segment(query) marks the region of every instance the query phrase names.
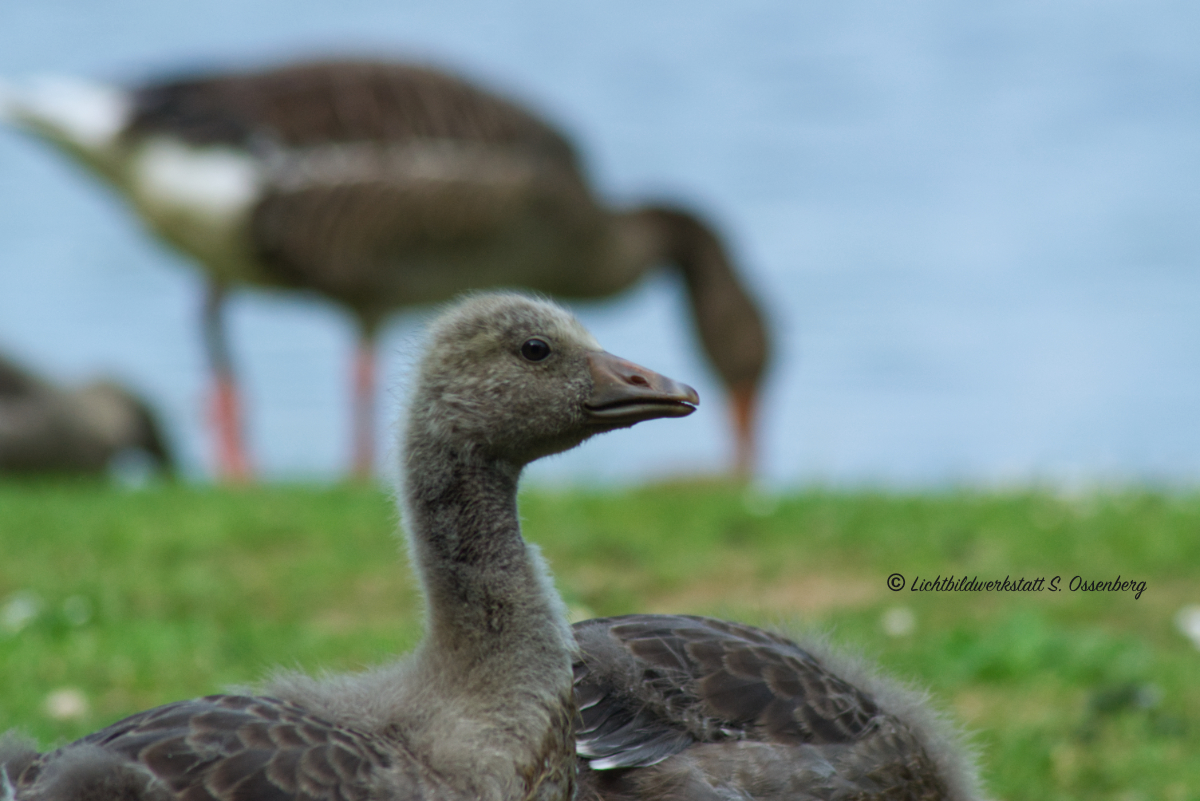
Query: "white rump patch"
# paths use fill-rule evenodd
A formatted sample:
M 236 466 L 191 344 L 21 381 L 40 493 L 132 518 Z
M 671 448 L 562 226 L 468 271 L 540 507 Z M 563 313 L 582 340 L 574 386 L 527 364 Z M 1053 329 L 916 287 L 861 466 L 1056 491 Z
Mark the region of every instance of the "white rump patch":
M 64 76 L 38 76 L 22 89 L 0 83 L 0 118 L 37 128 L 43 128 L 89 151 L 107 147 L 127 124 L 131 108 L 130 97 L 126 91 L 117 87 Z
M 156 137 L 146 143 L 134 160 L 132 176 L 133 189 L 143 207 L 157 211 L 180 212 L 198 217 L 210 224 L 227 224 L 235 221 L 259 195 L 261 180 L 259 164 L 253 157 L 226 147 L 194 147 L 163 137 Z

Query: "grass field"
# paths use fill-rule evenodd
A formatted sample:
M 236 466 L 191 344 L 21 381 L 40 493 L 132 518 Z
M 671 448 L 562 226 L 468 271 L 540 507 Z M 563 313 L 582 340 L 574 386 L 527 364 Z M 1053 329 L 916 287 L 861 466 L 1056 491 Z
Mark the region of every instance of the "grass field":
M 1200 495 L 1124 492 L 1065 499 L 1039 493 L 899 495 L 808 491 L 775 499 L 747 498 L 735 486 L 662 486 L 603 494 L 526 492 L 521 498 L 527 537 L 544 547 L 564 596 L 579 616 L 661 611 L 713 614 L 764 624 L 828 630 L 835 641 L 874 658 L 893 674 L 930 689 L 936 701 L 972 730 L 992 796 L 1006 799 L 1200 799 L 1200 652 L 1172 622 L 1182 607 L 1200 603 Z M 420 633 L 414 585 L 393 535 L 397 517 L 386 493 L 361 488 L 267 487 L 239 490 L 167 486 L 132 492 L 95 484 L 0 484 L 0 730 L 20 726 L 48 747 L 150 706 L 255 681 L 276 665 L 347 670 L 377 662 L 413 644 Z M 954 574 L 990 579 L 1046 577 L 1042 592 L 892 592 L 885 582 L 895 572 L 912 581 Z M 1142 593 L 1069 591 L 1071 578 L 1110 580 L 1118 576 L 1147 583 Z M 1047 589 L 1058 574 L 1062 592 Z

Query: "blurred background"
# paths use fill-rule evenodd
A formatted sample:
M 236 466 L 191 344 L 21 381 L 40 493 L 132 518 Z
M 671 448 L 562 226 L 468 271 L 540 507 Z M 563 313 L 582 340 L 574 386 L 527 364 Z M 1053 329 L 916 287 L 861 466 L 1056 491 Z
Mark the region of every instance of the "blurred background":
M 767 483 L 918 488 L 949 484 L 1085 486 L 1129 481 L 1181 486 L 1200 479 L 1200 187 L 1200 52 L 1195 45 L 1200 7 L 1172 2 L 1012 2 L 990 8 L 946 2 L 718 2 L 608 3 L 218 0 L 208 2 L 0 0 L 0 74 L 10 79 L 51 72 L 130 81 L 187 68 L 244 67 L 321 54 L 368 54 L 431 61 L 530 105 L 574 138 L 600 191 L 613 203 L 664 195 L 692 204 L 721 229 L 770 319 L 776 351 L 764 398 L 762 474 Z M 148 397 L 161 412 L 187 475 L 209 476 L 212 460 L 205 416 L 206 367 L 197 328 L 202 288 L 199 270 L 148 236 L 114 194 L 44 145 L 0 128 L 0 349 L 63 383 L 110 372 Z M 231 339 L 247 399 L 247 427 L 257 467 L 270 479 L 336 478 L 349 461 L 348 366 L 354 336 L 349 316 L 318 298 L 241 289 L 231 307 Z M 706 405 L 693 417 L 615 434 L 530 470 L 537 482 L 618 481 L 725 468 L 731 449 L 721 389 L 693 337 L 681 285 L 661 274 L 613 301 L 577 307 L 605 348 L 697 386 Z M 389 438 L 423 312 L 397 314 L 382 341 L 381 437 Z

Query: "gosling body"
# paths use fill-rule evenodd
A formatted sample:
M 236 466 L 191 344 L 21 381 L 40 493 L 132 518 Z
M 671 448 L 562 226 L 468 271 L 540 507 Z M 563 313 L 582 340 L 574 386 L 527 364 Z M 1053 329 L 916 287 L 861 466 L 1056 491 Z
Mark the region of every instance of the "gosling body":
M 698 400 L 694 390 L 606 353 L 569 314 L 549 303 L 516 295 L 482 295 L 457 305 L 434 323 L 410 401 L 402 460 L 403 486 L 400 494 L 411 559 L 426 601 L 426 635 L 413 654 L 364 673 L 317 678 L 295 673 L 278 674 L 259 695 L 218 695 L 147 710 L 47 755 L 10 736 L 0 748 L 0 797 L 8 801 L 234 801 L 240 799 L 280 801 L 401 798 L 567 801 L 573 797 L 576 766 L 572 730 L 575 714 L 572 686 L 575 641 L 538 549 L 521 538 L 516 502 L 517 479 L 527 462 L 574 446 L 595 434 L 647 420 L 690 414 Z

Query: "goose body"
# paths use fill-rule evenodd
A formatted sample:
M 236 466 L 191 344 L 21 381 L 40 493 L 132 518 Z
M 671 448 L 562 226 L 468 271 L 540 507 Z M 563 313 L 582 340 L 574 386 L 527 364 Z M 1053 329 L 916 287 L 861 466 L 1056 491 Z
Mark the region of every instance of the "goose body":
M 517 481 L 525 463 L 573 447 L 592 435 L 645 420 L 689 414 L 698 400 L 693 390 L 604 352 L 578 323 L 555 305 L 514 295 L 477 296 L 450 310 L 434 324 L 411 398 L 405 434 L 401 499 L 411 558 L 425 597 L 426 635 L 413 654 L 365 673 L 321 678 L 282 673 L 269 683 L 261 696 L 220 695 L 172 704 L 133 716 L 49 754 L 40 754 L 11 736 L 0 744 L 0 799 L 7 801 L 339 801 L 343 799 L 460 799 L 569 801 L 574 793 L 572 662 L 576 643 L 538 550 L 522 540 L 516 506 Z
M 54 82 L 2 101 L 7 117 L 72 154 L 124 194 L 151 230 L 200 262 L 210 281 L 205 335 L 218 387 L 218 418 L 226 474 L 247 470 L 238 432 L 237 405 L 220 313 L 225 287 L 242 284 L 312 290 L 352 311 L 362 335 L 356 382 L 356 470 L 369 468 L 374 334 L 392 310 L 446 299 L 466 289 L 516 285 L 567 298 L 597 298 L 619 293 L 660 263 L 676 266 L 684 278 L 702 343 L 732 395 L 740 469 L 748 470 L 752 460 L 755 399 L 766 356 L 766 336 L 757 307 L 743 287 L 716 232 L 693 213 L 672 206 L 609 209 L 593 195 L 573 147 L 563 135 L 532 112 L 447 73 L 411 64 L 365 61 L 295 63 L 262 71 L 190 76 L 128 88 Z
M 579 801 L 698 801 L 811 799 L 815 800 L 964 801 L 978 796 L 971 762 L 948 727 L 928 710 L 925 699 L 886 680 L 819 643 L 800 645 L 778 635 L 741 624 L 691 616 L 631 615 L 580 622 L 573 627 L 581 652 L 574 665 L 574 693 L 581 714 L 575 735 L 580 762 Z
M 96 381 L 80 388 L 61 388 L 38 377 L 0 355 L 0 473 L 102 473 L 116 455 L 127 449 L 140 449 L 165 470 L 172 469 L 172 461 L 154 415 L 144 402 L 119 385 L 107 380 Z

